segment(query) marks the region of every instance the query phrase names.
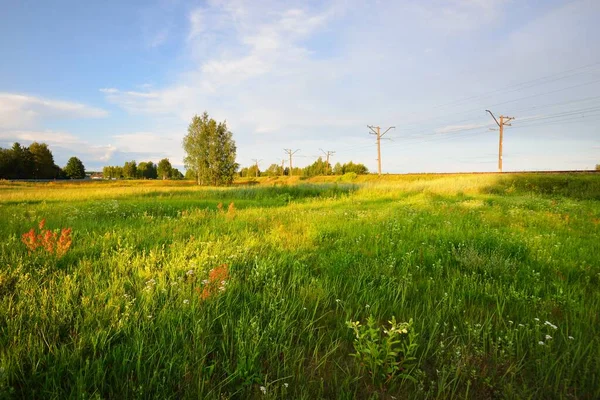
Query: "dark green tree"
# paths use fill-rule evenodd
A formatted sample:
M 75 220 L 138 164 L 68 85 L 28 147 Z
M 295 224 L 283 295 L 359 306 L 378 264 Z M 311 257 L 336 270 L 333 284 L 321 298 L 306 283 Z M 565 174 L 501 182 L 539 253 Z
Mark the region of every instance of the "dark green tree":
M 0 179 L 15 179 L 15 160 L 13 152 L 11 149 L 6 149 L 0 148 Z
M 163 158 L 165 159 L 160 160 L 157 167 L 157 172 L 159 177 L 164 180 L 170 178 L 173 168 L 168 158 Z
M 28 148 L 33 160 L 33 178 L 38 179 L 53 179 L 58 178 L 61 169 L 55 165 L 52 153 L 46 144 L 44 143 L 33 142 Z
M 176 168 L 172 168 L 170 174 L 170 179 L 179 180 L 184 178 L 184 175 Z
M 85 178 L 85 168 L 81 160 L 76 157 L 72 157 L 68 160 L 67 164 L 63 170 L 67 178 L 72 179 L 81 179 Z
M 125 162 L 125 163 L 123 167 L 123 177 L 126 178 L 132 179 L 137 177 L 137 165 L 135 160 L 129 162 Z
M 351 161 L 343 165 L 342 169 L 344 174 L 353 172 L 357 174 L 357 175 L 366 174 L 368 173 L 368 169 L 364 164 L 356 163 L 356 164 Z
M 139 178 L 144 179 L 156 179 L 158 175 L 157 174 L 157 165 L 150 161 L 148 162 L 140 162 L 137 167 L 137 174 Z
M 34 168 L 35 168 L 33 156 L 30 151 L 28 147 L 23 147 L 18 143 L 14 143 L 11 149 L 14 164 L 13 165 L 13 179 L 29 179 L 33 178 L 34 174 Z

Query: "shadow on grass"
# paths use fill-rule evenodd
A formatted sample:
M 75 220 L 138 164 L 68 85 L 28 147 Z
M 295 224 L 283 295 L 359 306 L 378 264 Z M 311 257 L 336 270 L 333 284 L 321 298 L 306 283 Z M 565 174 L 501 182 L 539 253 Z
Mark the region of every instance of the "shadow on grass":
M 600 200 L 600 174 L 542 174 L 538 175 L 532 174 L 522 175 L 514 175 L 504 176 L 493 185 L 486 187 L 481 191 L 485 193 L 501 195 L 520 194 L 530 194 L 555 197 L 564 197 L 579 200 Z

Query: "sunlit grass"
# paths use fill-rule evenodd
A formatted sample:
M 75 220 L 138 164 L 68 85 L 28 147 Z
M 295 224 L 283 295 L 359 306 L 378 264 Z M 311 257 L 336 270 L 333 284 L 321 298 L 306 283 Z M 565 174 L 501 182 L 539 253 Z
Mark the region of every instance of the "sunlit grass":
M 402 398 L 557 398 L 596 398 L 600 396 L 599 291 L 600 217 L 599 176 L 536 176 L 465 175 L 461 176 L 419 176 L 392 178 L 360 177 L 354 182 L 335 182 L 336 177 L 318 178 L 324 183 L 259 179 L 259 185 L 202 189 L 185 182 L 107 182 L 44 184 L 0 183 L 0 396 L 22 398 L 56 397 L 143 398 Z M 375 376 L 352 355 L 359 350 L 348 321 L 366 322 L 369 315 L 383 328 L 394 316 L 398 322 L 413 321 L 416 348 L 414 369 Z M 28 251 L 20 237 L 44 218 L 48 229 L 72 228 L 73 245 L 61 259 Z M 226 285 L 202 297 L 212 271 L 227 264 Z

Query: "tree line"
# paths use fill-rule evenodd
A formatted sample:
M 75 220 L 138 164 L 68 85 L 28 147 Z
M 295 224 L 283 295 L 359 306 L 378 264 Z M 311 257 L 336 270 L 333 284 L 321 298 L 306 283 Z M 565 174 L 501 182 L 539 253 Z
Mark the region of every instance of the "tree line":
M 82 162 L 76 157 L 71 157 L 68 161 L 65 167 L 62 168 L 55 164 L 53 155 L 46 143 L 33 142 L 30 146 L 23 146 L 16 141 L 11 148 L 5 149 L 0 147 L 0 179 L 81 179 L 85 178 L 85 168 Z
M 354 173 L 358 175 L 368 174 L 368 168 L 363 164 L 350 162 L 342 164 L 338 162 L 332 169 L 331 164 L 319 157 L 314 163 L 303 168 L 296 167 L 292 168 L 291 175 L 309 177 L 327 175 L 343 175 L 349 173 Z M 271 164 L 266 170 L 262 171 L 255 164 L 241 169 L 238 173 L 240 177 L 276 176 L 290 176 L 290 171 L 289 167 L 284 167 L 278 164 Z
M 123 166 L 107 166 L 103 167 L 103 179 L 160 179 L 164 180 L 169 179 L 181 179 L 185 176 L 176 168 L 173 168 L 168 158 L 163 158 L 157 165 L 151 161 L 145 162 L 140 162 L 138 165 L 135 160 L 125 162 Z

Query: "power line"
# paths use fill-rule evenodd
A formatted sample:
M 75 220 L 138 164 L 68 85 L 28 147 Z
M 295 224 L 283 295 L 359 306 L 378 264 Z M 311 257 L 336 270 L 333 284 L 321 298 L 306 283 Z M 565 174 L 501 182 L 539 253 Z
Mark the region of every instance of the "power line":
M 433 108 L 439 108 L 475 99 L 489 97 L 494 94 L 500 93 L 504 94 L 529 88 L 542 84 L 546 84 L 574 76 L 589 72 L 590 71 L 581 71 L 578 70 L 599 66 L 600 62 L 594 63 L 579 67 L 542 77 L 512 85 L 502 88 L 494 90 L 490 92 L 472 96 L 454 101 Z M 579 71 L 573 74 L 568 73 Z M 561 77 L 559 76 L 565 74 L 567 75 Z M 549 78 L 559 77 L 555 79 L 551 79 Z M 507 89 L 513 89 L 508 91 Z
M 600 82 L 600 79 L 582 83 L 542 93 L 535 94 L 522 97 L 497 103 L 490 105 L 490 107 L 494 107 L 511 103 L 532 98 L 560 92 L 567 90 L 576 88 L 584 86 L 588 86 Z M 457 115 L 472 113 L 480 111 L 479 107 L 470 110 L 448 113 L 435 117 L 424 120 L 419 120 L 403 125 L 405 126 L 409 126 L 418 124 L 424 121 L 430 121 L 442 119 L 453 115 Z M 410 127 L 408 130 L 410 131 Z
M 520 82 L 520 83 L 493 90 L 490 92 L 486 92 L 465 98 L 461 98 L 445 103 L 436 105 L 428 109 L 436 109 L 445 107 L 456 103 L 460 103 L 478 98 L 488 97 L 494 94 L 498 94 L 508 89 L 516 88 L 520 86 L 527 85 L 535 82 L 547 80 L 554 77 L 576 71 L 593 67 L 600 66 L 600 62 L 593 62 L 595 63 L 588 64 L 542 77 L 531 80 Z M 539 83 L 542 84 L 547 84 L 562 79 L 581 74 L 580 73 L 564 76 L 566 77 Z M 416 114 L 416 111 L 405 115 L 407 116 Z M 525 88 L 529 88 L 536 85 L 530 85 Z

